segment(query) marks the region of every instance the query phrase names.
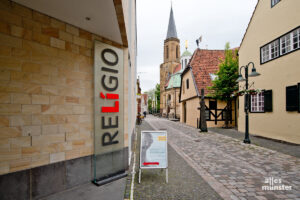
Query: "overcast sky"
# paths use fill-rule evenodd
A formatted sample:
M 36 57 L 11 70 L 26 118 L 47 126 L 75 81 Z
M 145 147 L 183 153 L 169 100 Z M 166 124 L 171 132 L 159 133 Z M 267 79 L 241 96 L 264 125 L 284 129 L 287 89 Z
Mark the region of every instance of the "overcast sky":
M 202 42 L 199 48 L 218 49 L 224 49 L 225 43 L 230 42 L 230 47 L 238 47 L 242 39 L 256 4 L 258 0 L 173 0 L 173 9 L 178 38 L 180 39 L 181 53 L 185 50 L 185 40 L 188 40 L 188 49 L 192 54 L 196 48 L 196 44 L 195 40 L 202 35 Z M 170 12 L 171 0 L 137 0 L 137 40 L 138 44 L 137 67 L 138 76 L 140 77 L 142 93 L 155 87 L 156 83 L 159 83 L 159 67 L 163 60 L 163 44 L 166 37 Z

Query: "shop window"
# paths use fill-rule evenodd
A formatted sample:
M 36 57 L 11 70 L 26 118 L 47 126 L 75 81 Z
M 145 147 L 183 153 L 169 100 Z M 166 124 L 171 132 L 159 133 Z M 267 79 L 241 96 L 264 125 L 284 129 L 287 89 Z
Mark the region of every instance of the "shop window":
M 186 80 L 186 86 L 188 90 L 189 88 L 189 79 Z
M 297 85 L 293 85 L 295 86 L 290 86 L 286 87 L 286 111 L 299 111 L 299 104 L 298 100 L 299 96 L 299 89 Z

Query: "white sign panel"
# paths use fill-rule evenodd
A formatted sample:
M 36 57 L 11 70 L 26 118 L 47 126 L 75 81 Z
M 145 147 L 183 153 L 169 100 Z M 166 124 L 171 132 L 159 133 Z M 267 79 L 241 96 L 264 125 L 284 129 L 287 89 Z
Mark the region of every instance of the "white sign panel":
M 116 151 L 122 149 L 124 146 L 123 115 L 124 117 L 123 106 L 123 94 L 124 90 L 123 85 L 123 50 L 101 42 L 95 41 L 94 70 L 94 89 L 95 95 L 94 99 L 95 141 L 95 154 L 102 154 Z
M 167 151 L 167 132 L 165 131 L 142 131 L 141 134 L 140 155 L 140 168 L 144 169 L 149 168 L 147 169 L 156 168 L 167 168 L 168 166 Z

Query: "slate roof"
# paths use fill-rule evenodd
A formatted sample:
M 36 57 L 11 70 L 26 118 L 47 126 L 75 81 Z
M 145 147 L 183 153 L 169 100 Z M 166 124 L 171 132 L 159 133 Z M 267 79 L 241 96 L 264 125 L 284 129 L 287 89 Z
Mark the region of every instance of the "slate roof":
M 194 77 L 194 81 L 196 85 L 196 89 L 198 90 L 198 94 L 201 94 L 201 90 L 203 87 L 204 91 L 205 96 L 206 95 L 210 92 L 207 88 L 207 87 L 212 85 L 210 74 L 212 74 L 216 73 L 219 69 L 218 65 L 220 64 L 222 58 L 223 60 L 225 55 L 225 50 L 215 50 L 199 49 L 200 48 L 196 49 L 189 63 L 190 68 L 192 71 Z
M 175 22 L 173 14 L 173 10 L 171 6 L 169 21 L 169 22 L 168 28 L 167 35 L 166 39 L 173 38 L 177 38 L 177 34 Z

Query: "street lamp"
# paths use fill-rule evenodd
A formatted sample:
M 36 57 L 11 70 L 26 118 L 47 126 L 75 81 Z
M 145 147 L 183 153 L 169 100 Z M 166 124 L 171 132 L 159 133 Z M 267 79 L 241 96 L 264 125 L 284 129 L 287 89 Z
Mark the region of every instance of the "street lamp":
M 256 72 L 256 69 L 253 62 L 249 62 L 246 66 L 242 66 L 240 69 L 238 79 L 235 81 L 240 82 L 246 81 L 246 91 L 248 91 L 248 76 L 252 77 L 259 76 L 260 74 Z M 246 143 L 250 144 L 251 142 L 249 136 L 249 116 L 248 116 L 250 108 L 249 107 L 250 96 L 249 96 L 248 92 L 246 92 L 245 101 L 245 136 L 244 143 Z M 251 63 L 252 65 L 252 70 L 250 74 L 248 75 L 248 69 L 248 68 Z M 244 68 L 245 72 L 245 77 L 244 79 L 241 73 L 242 68 Z

